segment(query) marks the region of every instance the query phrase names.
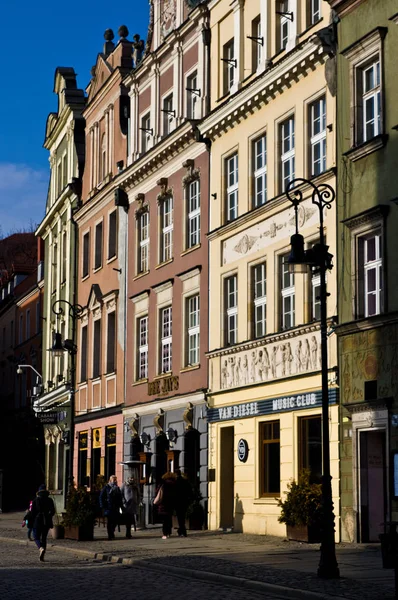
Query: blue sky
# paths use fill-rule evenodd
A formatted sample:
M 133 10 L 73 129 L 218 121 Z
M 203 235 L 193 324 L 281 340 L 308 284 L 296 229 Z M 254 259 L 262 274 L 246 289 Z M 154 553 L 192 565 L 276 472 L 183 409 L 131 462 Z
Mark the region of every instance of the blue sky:
M 18 2 L 3 2 L 0 8 L 0 21 L 3 30 L 0 108 L 0 234 L 5 235 L 12 231 L 27 228 L 40 222 L 44 215 L 49 174 L 48 153 L 43 147 L 45 125 L 48 113 L 57 109 L 57 101 L 53 89 L 55 68 L 59 66 L 72 66 L 78 75 L 78 85 L 84 90 L 90 79 L 90 70 L 103 46 L 103 34 L 106 28 L 112 28 L 117 42 L 117 30 L 121 24 L 128 25 L 130 40 L 136 32 L 146 38 L 149 12 L 149 0 L 134 0 L 119 3 L 100 0 L 89 2 L 72 0 L 59 4 L 45 0 L 22 0 Z

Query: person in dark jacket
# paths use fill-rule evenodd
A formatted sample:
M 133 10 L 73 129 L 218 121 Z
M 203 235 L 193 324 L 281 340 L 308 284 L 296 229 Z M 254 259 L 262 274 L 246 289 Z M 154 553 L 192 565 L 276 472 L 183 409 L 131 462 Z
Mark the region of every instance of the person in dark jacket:
M 33 526 L 33 534 L 34 540 L 39 550 L 39 557 L 40 561 L 44 561 L 44 557 L 47 545 L 47 538 L 49 530 L 53 527 L 53 522 L 52 518 L 55 513 L 54 501 L 49 497 L 49 493 L 46 488 L 45 484 L 41 484 L 36 497 L 32 503 L 31 515 Z
M 107 527 L 108 539 L 111 540 L 115 538 L 115 529 L 119 521 L 121 509 L 123 508 L 122 495 L 117 482 L 117 478 L 115 475 L 111 475 L 109 481 L 102 490 L 100 496 L 100 506 L 103 510 L 104 514 L 107 518 Z
M 172 518 L 176 505 L 175 506 L 176 496 L 176 473 L 168 472 L 162 476 L 163 483 L 159 486 L 158 491 L 161 497 L 157 504 L 158 510 L 158 514 L 162 517 L 163 523 L 163 529 L 162 527 L 163 534 L 162 539 L 166 539 L 169 538 L 172 532 Z
M 182 475 L 181 470 L 177 470 L 176 486 L 176 498 L 175 502 L 176 508 L 176 514 L 178 522 L 178 533 L 179 537 L 187 537 L 186 522 L 186 516 L 187 510 L 193 499 L 192 489 L 191 485 L 186 476 Z

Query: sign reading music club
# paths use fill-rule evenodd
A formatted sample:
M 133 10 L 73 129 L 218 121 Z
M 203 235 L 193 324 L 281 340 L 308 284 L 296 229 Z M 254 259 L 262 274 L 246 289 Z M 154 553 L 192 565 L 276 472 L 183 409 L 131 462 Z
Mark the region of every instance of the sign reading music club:
M 219 408 L 212 408 L 208 409 L 207 416 L 209 422 L 223 421 L 264 415 L 301 409 L 322 407 L 322 396 L 321 389 L 313 392 L 300 394 L 290 395 L 247 403 L 243 403 Z M 334 404 L 338 402 L 338 391 L 335 387 L 329 390 L 329 404 Z

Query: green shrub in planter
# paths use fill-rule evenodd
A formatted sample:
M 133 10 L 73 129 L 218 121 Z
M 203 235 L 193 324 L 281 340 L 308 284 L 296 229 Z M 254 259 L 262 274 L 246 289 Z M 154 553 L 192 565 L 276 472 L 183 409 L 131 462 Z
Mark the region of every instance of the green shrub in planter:
M 92 496 L 85 487 L 72 485 L 70 486 L 67 498 L 65 513 L 63 515 L 63 522 L 66 527 L 94 527 L 96 517 L 95 502 Z
M 281 513 L 278 519 L 280 523 L 285 523 L 288 527 L 305 526 L 313 528 L 320 528 L 322 521 L 323 510 L 322 503 L 322 488 L 321 484 L 310 482 L 310 471 L 307 469 L 301 472 L 296 482 L 294 479 L 288 484 L 288 489 L 285 500 L 278 499 L 278 505 L 281 509 Z

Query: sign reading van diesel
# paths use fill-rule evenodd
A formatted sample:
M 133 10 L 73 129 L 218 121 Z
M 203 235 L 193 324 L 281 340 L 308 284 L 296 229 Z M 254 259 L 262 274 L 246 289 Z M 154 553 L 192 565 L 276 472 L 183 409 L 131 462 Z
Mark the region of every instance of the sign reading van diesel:
M 301 394 L 291 395 L 245 403 L 218 408 L 212 408 L 208 409 L 207 416 L 208 422 L 212 422 L 245 418 L 295 410 L 310 408 L 321 407 L 322 403 L 322 393 L 320 389 L 315 391 Z M 338 401 L 338 389 L 334 388 L 329 390 L 329 404 L 336 404 Z

